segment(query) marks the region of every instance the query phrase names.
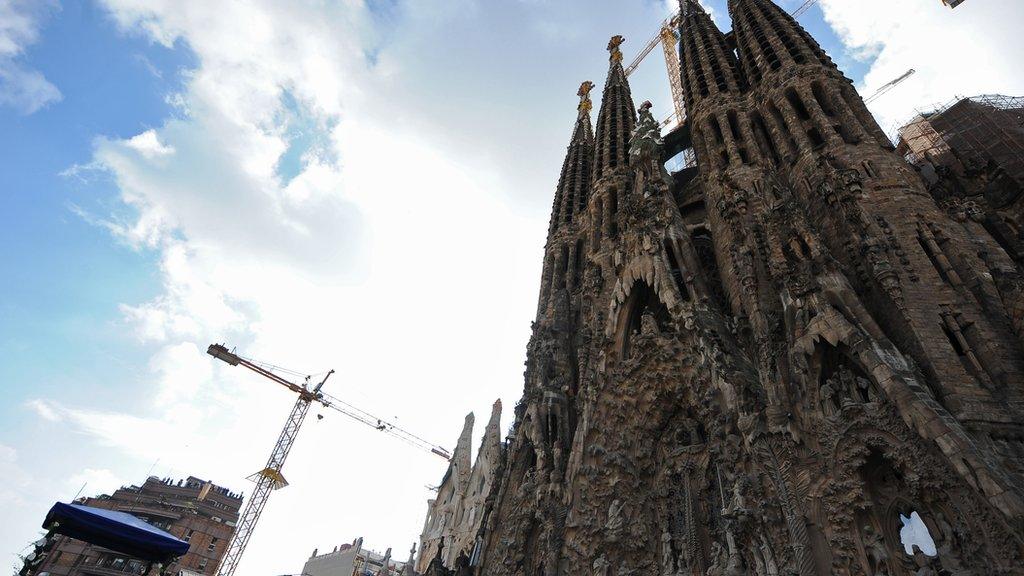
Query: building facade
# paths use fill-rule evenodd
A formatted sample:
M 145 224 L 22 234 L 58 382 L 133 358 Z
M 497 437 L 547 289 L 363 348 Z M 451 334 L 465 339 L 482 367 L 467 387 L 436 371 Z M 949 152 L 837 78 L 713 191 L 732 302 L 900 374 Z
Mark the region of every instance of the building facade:
M 363 538 L 356 538 L 351 544 L 343 544 L 324 554 L 318 554 L 318 550 L 314 549 L 313 553 L 305 563 L 301 572 L 302 576 L 402 576 L 409 574 L 408 565 L 411 570 L 412 552 L 408 561 L 404 562 L 396 561 L 391 558 L 391 552 L 390 548 L 383 554 L 367 549 L 363 547 Z
M 1024 98 L 993 95 L 959 99 L 950 105 L 931 112 L 919 114 L 900 130 L 897 152 L 920 171 L 932 195 L 943 209 L 959 220 L 970 219 L 980 223 L 1018 265 L 1024 263 L 1024 144 Z
M 77 504 L 129 513 L 188 542 L 190 546 L 188 553 L 166 568 L 168 574 L 190 573 L 197 574 L 214 574 L 232 536 L 243 496 L 194 477 L 176 481 L 150 477 L 140 486 L 121 487 L 112 494 L 78 499 Z M 126 574 L 144 575 L 148 564 L 120 553 L 64 536 L 58 536 L 58 541 L 35 574 L 55 576 L 122 576 Z
M 578 114 L 554 197 L 536 320 L 528 348 L 524 393 L 485 516 L 472 572 L 489 576 L 592 575 L 621 576 L 1021 574 L 1024 561 L 1024 281 L 1019 264 L 979 221 L 957 218 L 937 203 L 921 175 L 896 152 L 851 83 L 807 32 L 771 0 L 728 0 L 734 31 L 724 35 L 695 0 L 682 0 L 680 55 L 688 121 L 663 139 L 646 102 L 637 110 L 622 66 L 621 37 L 614 37 L 595 130 L 591 123 L 590 82 L 582 84 Z M 900 531 L 909 517 L 919 518 L 932 546 L 910 547 Z M 668 175 L 664 161 L 687 148 L 694 150 L 697 165 Z
M 502 455 L 500 420 L 502 406 L 499 400 L 495 402 L 478 451 L 476 461 L 471 463 L 471 445 L 474 416 L 471 412 L 467 417 L 446 473 L 438 489 L 436 497 L 428 502 L 428 510 L 420 540 L 416 570 L 420 573 L 426 573 L 430 562 L 438 557 L 443 566 L 453 568 L 461 555 L 468 560 L 476 549 L 487 498 L 495 482 Z

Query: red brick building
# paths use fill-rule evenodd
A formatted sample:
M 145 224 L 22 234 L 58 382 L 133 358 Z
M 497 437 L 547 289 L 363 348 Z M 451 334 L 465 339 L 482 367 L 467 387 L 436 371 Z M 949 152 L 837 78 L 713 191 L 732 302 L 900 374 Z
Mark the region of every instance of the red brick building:
M 82 498 L 75 502 L 90 506 L 127 512 L 190 543 L 189 552 L 170 567 L 168 573 L 177 574 L 183 571 L 201 574 L 214 574 L 231 538 L 242 501 L 241 495 L 233 493 L 224 488 L 191 476 L 186 479 L 176 481 L 150 477 L 140 486 L 134 485 L 120 488 L 110 495 Z M 52 576 L 121 576 L 125 574 L 145 574 L 146 562 L 130 558 L 123 554 L 60 535 L 58 542 L 36 574 Z

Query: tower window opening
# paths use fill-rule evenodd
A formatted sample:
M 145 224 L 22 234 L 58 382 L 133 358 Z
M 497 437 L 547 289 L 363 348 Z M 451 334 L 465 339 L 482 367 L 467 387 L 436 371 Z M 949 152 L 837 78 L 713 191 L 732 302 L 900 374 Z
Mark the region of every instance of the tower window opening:
M 597 198 L 595 201 L 595 209 L 593 213 L 595 216 L 593 224 L 593 241 L 592 243 L 594 252 L 598 251 L 600 247 L 603 221 L 603 204 L 601 199 Z
M 617 215 L 618 209 L 617 190 L 611 189 L 609 197 L 609 227 L 610 235 L 613 239 L 618 236 L 618 232 Z
M 832 127 L 836 134 L 840 136 L 846 144 L 855 144 L 859 142 L 854 135 L 850 133 L 850 132 L 846 127 L 841 124 L 836 124 Z
M 872 161 L 870 160 L 865 160 L 862 164 L 864 171 L 867 176 L 872 178 L 877 177 L 877 174 Z
M 959 357 L 963 358 L 966 357 L 967 353 L 963 346 L 958 339 L 947 326 L 943 322 L 942 326 L 942 330 L 949 341 L 952 347 Z
M 559 261 L 559 266 L 557 284 L 557 288 L 564 288 L 566 285 L 566 280 L 568 272 L 569 260 L 569 246 L 562 246 Z
M 722 282 L 714 248 L 714 243 L 710 233 L 705 227 L 698 227 L 691 234 L 691 241 L 695 251 L 712 301 L 724 314 L 728 314 L 729 308 L 727 296 Z
M 710 116 L 708 122 L 710 127 L 715 138 L 715 142 L 718 144 L 724 144 L 724 135 L 720 125 L 716 116 Z
M 709 94 L 708 86 L 704 74 L 702 65 L 700 61 L 699 54 L 694 38 L 694 35 L 687 35 L 689 39 L 690 52 L 694 55 L 694 60 L 692 64 L 692 68 L 695 79 L 697 80 L 699 92 L 702 97 L 707 97 Z
M 839 90 L 841 98 L 846 102 L 848 108 L 853 111 L 855 117 L 861 124 L 863 129 L 868 133 L 877 132 L 878 128 L 873 117 L 864 105 L 858 94 L 848 85 L 843 85 Z
M 727 92 L 728 90 L 723 71 L 722 71 L 720 62 L 713 50 L 711 49 L 710 42 L 705 41 L 705 45 L 708 49 L 707 54 L 718 91 L 721 92 Z
M 558 437 L 559 426 L 558 428 L 558 417 L 553 411 L 548 413 L 547 418 L 547 431 L 548 441 L 553 445 Z
M 618 152 L 617 148 L 618 124 L 618 107 L 615 102 L 611 102 L 609 108 L 609 122 L 607 128 L 611 136 L 606 138 L 609 146 L 609 152 L 608 163 L 609 167 L 614 167 L 618 165 Z
M 545 272 L 544 276 L 542 292 L 542 306 L 546 305 L 548 300 L 548 296 L 550 293 L 552 286 L 554 273 L 553 256 L 549 255 L 546 261 L 544 268 Z
M 689 301 L 690 297 L 687 289 L 685 283 L 679 263 L 676 257 L 674 249 L 670 240 L 666 239 L 664 242 L 664 248 L 668 265 L 672 276 L 681 297 L 685 301 Z
M 805 121 L 811 118 L 810 113 L 794 88 L 790 88 L 786 90 L 785 95 L 787 99 L 800 119 Z
M 825 141 L 818 128 L 812 127 L 807 131 L 807 135 L 811 142 L 813 147 L 817 148 L 825 145 Z
M 763 156 L 770 157 L 774 164 L 780 164 L 780 157 L 777 149 L 768 130 L 763 117 L 759 111 L 754 111 L 751 116 L 751 122 L 753 126 L 756 142 L 761 150 Z
M 805 62 L 804 56 L 797 48 L 792 38 L 787 31 L 786 22 L 782 20 L 775 14 L 765 9 L 760 4 L 752 4 L 760 14 L 762 19 L 771 25 L 776 35 L 783 44 L 789 54 L 796 63 L 801 64 Z
M 577 288 L 580 286 L 582 277 L 582 271 L 584 259 L 583 258 L 585 247 L 583 240 L 579 239 L 576 244 L 575 251 L 572 275 L 572 287 Z
M 576 200 L 577 200 L 577 205 L 576 210 L 581 213 L 585 210 L 586 206 L 589 189 L 586 180 L 585 175 L 590 174 L 590 168 L 591 158 L 585 154 L 578 164 L 580 173 L 579 178 L 580 184 Z
M 774 122 L 778 128 L 784 135 L 787 139 L 791 150 L 795 152 L 798 148 L 797 144 L 791 133 L 781 112 L 773 102 L 768 102 L 768 108 L 769 112 Z M 791 162 L 795 163 L 796 159 L 795 154 L 791 157 Z
M 831 117 L 835 117 L 836 113 L 835 109 L 827 96 L 824 92 L 823 85 L 819 82 L 814 82 L 811 86 L 813 96 L 819 106 L 826 116 Z
M 754 83 L 759 83 L 761 79 L 761 72 L 760 68 L 752 64 L 753 52 L 752 48 L 747 40 L 747 33 L 746 29 L 738 20 L 736 23 L 737 37 L 743 39 L 737 42 L 737 56 L 743 65 L 744 70 L 747 74 L 747 78 L 752 78 Z
M 948 284 L 953 285 L 945 267 L 941 263 L 938 258 L 938 255 L 928 241 L 920 232 L 917 238 L 920 245 L 931 263 L 943 281 Z
M 736 142 L 742 142 L 743 139 L 740 133 L 738 121 L 738 117 L 736 111 L 730 110 L 727 114 L 727 118 L 730 131 L 733 137 Z

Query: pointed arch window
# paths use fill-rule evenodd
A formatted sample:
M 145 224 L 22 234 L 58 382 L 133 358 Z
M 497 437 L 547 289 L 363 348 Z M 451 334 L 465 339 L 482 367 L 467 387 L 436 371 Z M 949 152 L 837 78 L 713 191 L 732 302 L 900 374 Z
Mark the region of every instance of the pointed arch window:
M 618 327 L 619 334 L 617 339 L 620 352 L 620 358 L 625 359 L 632 357 L 635 340 L 646 328 L 644 324 L 653 320 L 659 331 L 668 327 L 671 319 L 667 306 L 662 302 L 653 288 L 643 280 L 635 280 L 628 298 L 620 313 Z
M 674 282 L 680 294 L 681 298 L 685 301 L 690 301 L 689 291 L 687 289 L 679 262 L 672 241 L 666 237 L 664 244 L 664 250 L 666 255 L 666 259 Z

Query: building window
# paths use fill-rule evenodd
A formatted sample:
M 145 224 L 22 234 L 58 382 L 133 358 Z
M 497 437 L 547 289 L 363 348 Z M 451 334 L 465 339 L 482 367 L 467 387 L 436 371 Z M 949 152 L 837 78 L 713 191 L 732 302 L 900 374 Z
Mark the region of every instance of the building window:
M 194 533 L 194 529 L 187 529 L 182 539 L 186 542 L 190 542 L 191 537 Z
M 215 552 L 216 546 L 218 539 L 219 538 L 213 537 L 208 545 L 207 550 L 209 552 Z
M 199 572 L 204 573 L 208 563 L 208 559 L 203 558 L 201 559 L 200 559 L 197 565 L 197 568 Z

